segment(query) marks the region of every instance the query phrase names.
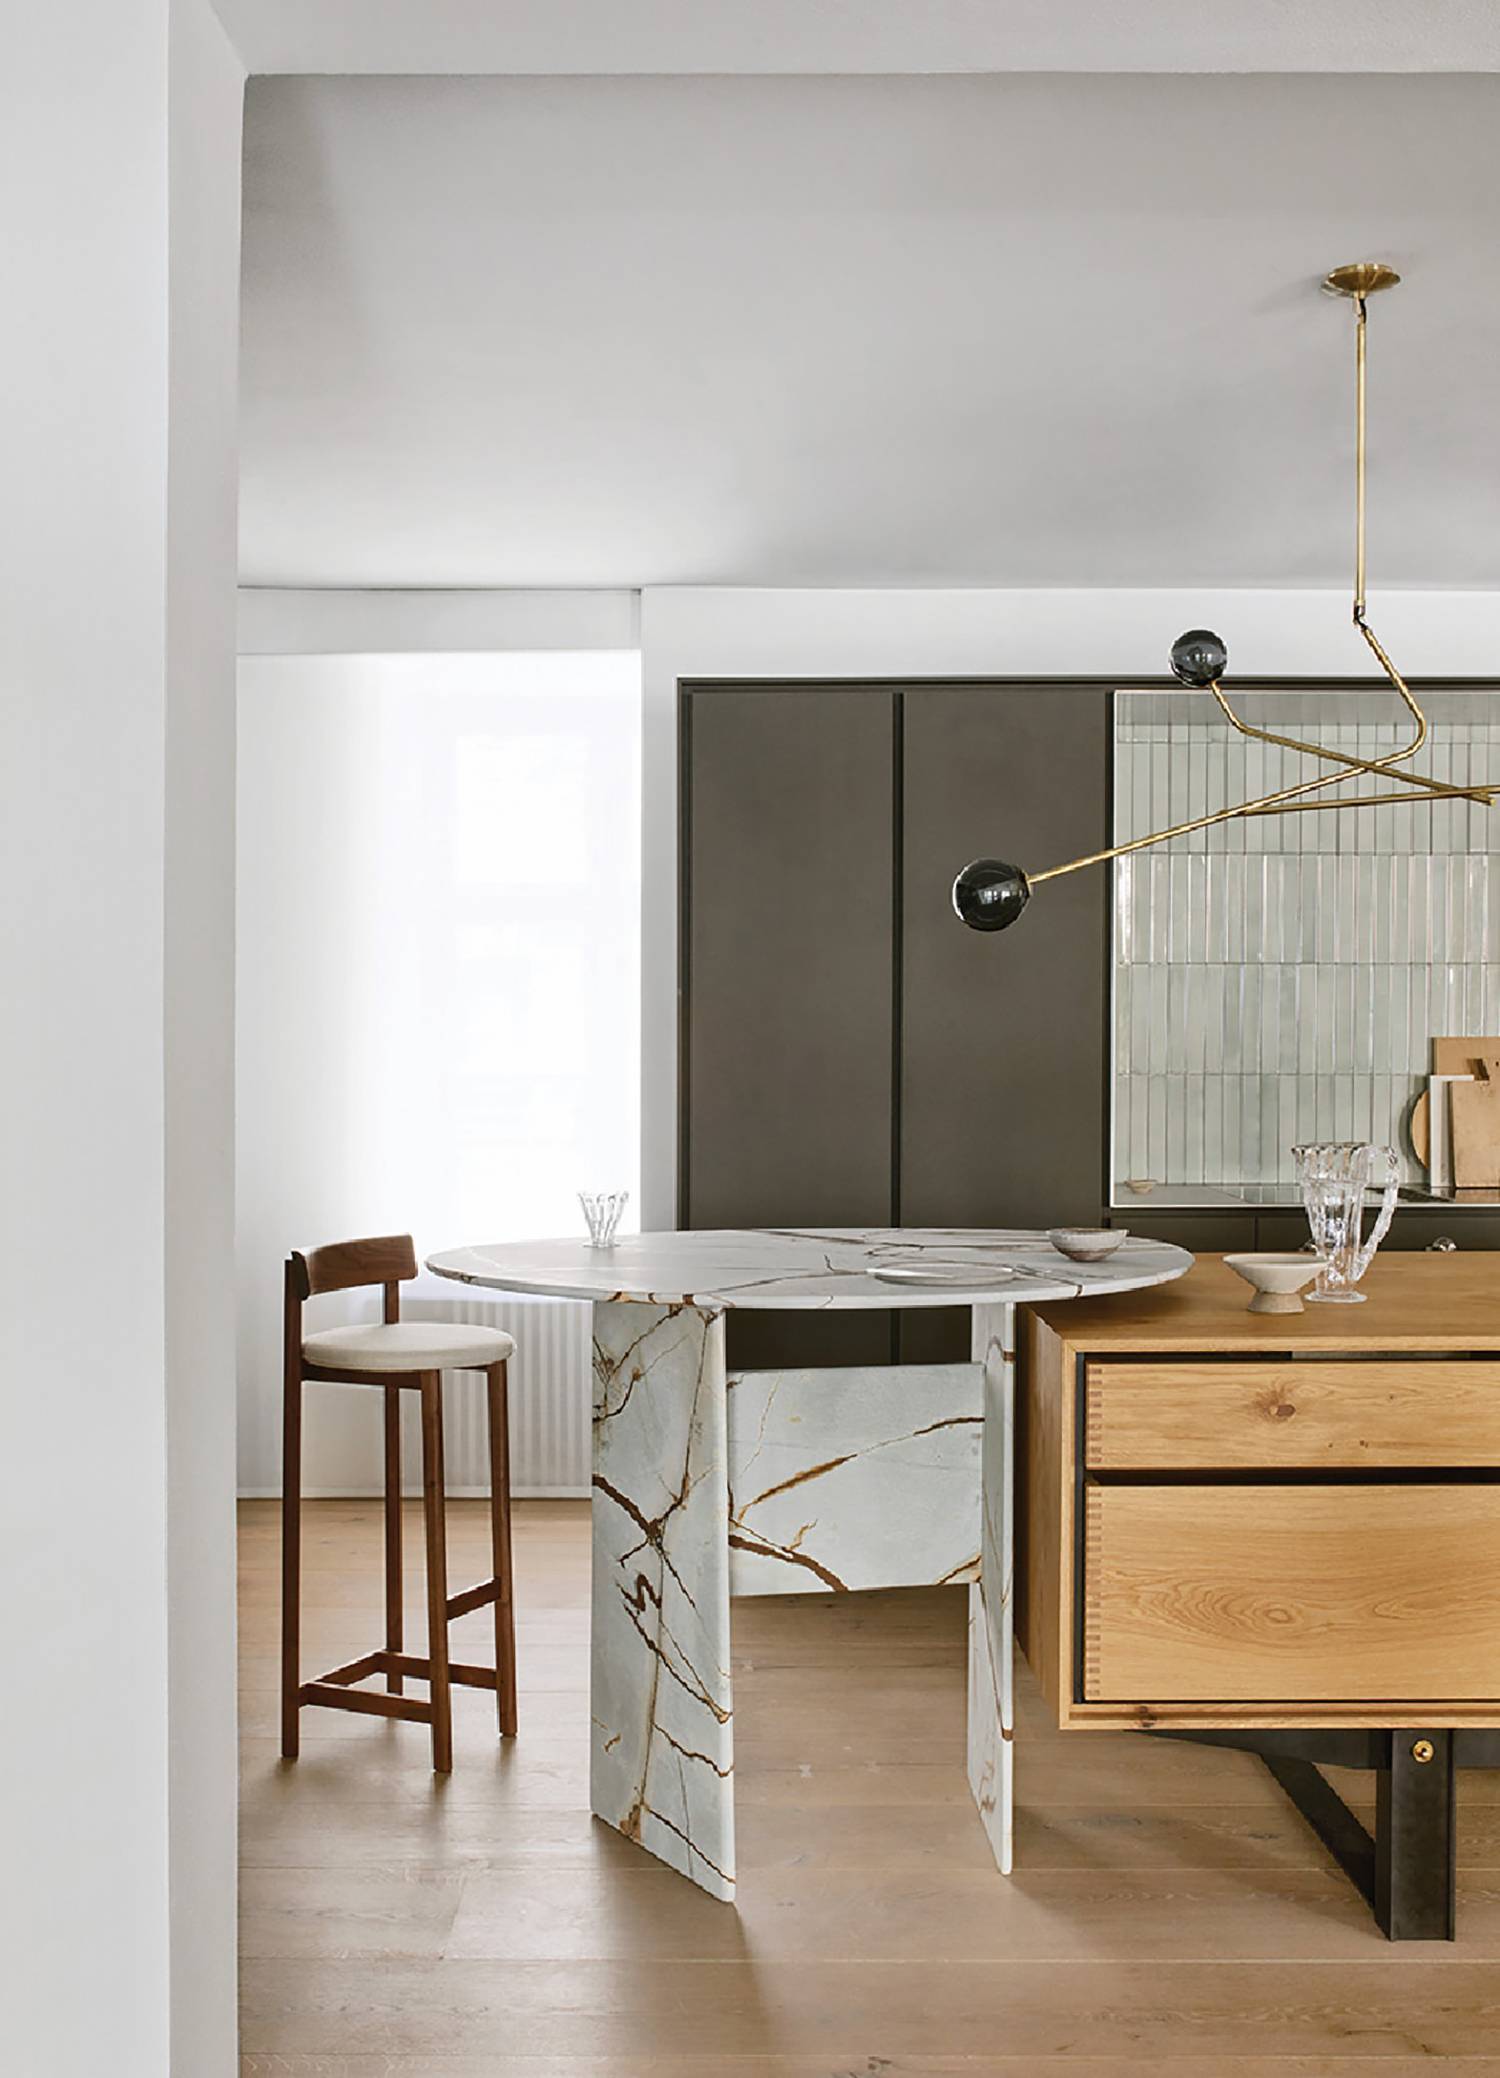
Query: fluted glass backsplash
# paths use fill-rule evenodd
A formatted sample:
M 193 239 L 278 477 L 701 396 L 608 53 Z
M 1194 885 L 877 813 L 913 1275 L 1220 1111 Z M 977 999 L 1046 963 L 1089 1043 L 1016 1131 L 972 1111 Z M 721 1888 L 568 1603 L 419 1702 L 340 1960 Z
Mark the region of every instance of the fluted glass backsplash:
M 1431 1035 L 1500 1032 L 1500 810 L 1455 801 L 1424 805 L 1417 798 L 1392 807 L 1243 819 L 1218 825 L 1115 863 L 1115 1176 L 1178 1184 L 1262 1184 L 1291 1181 L 1290 1146 L 1300 1140 L 1372 1138 L 1397 1144 L 1409 1180 L 1421 1178 L 1406 1141 L 1404 1116 L 1429 1071 Z M 1201 693 L 1122 692 L 1116 701 L 1116 842 L 1312 776 L 1313 760 L 1237 736 Z M 1367 756 L 1385 755 L 1408 737 L 1393 696 L 1361 692 L 1258 695 L 1241 703 L 1246 720 Z M 1415 768 L 1442 780 L 1500 779 L 1500 692 L 1436 694 L 1424 700 L 1434 727 Z M 1376 791 L 1378 782 L 1352 777 L 1347 787 Z

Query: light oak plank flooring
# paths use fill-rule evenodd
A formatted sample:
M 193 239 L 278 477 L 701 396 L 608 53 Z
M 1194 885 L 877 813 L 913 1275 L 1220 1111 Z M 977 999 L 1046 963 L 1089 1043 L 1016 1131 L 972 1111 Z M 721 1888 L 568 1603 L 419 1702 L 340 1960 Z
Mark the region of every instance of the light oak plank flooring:
M 455 1773 L 444 1783 L 430 1775 L 426 1728 L 305 1711 L 300 1762 L 281 1763 L 275 1742 L 279 1543 L 274 1505 L 244 1503 L 241 1540 L 242 2078 L 951 2078 L 1402 2078 L 1447 2061 L 1454 2078 L 1500 2078 L 1500 1775 L 1466 1774 L 1462 1787 L 1460 1941 L 1393 1949 L 1257 1762 L 1248 1756 L 1115 1734 L 1057 1734 L 1021 1668 L 1016 1877 L 996 1875 L 964 1782 L 964 1591 L 938 1590 L 737 1602 L 734 1620 L 741 1886 L 737 1909 L 715 1904 L 588 1815 L 587 1516 L 584 1503 L 520 1503 L 516 1515 L 521 1739 L 500 1747 L 488 1695 L 455 1694 Z M 309 1503 L 305 1530 L 304 1671 L 309 1674 L 379 1643 L 382 1575 L 377 1504 Z M 485 1572 L 483 1504 L 451 1506 L 450 1568 L 455 1587 Z M 408 1639 L 423 1637 L 419 1532 L 408 1529 Z M 461 1657 L 488 1656 L 485 1613 L 453 1627 Z M 1348 1776 L 1338 1786 L 1366 1804 L 1369 1778 Z

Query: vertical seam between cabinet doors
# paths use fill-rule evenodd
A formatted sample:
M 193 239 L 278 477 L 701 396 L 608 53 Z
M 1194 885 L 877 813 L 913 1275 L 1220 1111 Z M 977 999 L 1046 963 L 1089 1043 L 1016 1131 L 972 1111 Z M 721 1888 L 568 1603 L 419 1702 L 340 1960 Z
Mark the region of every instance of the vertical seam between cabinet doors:
M 1104 1034 L 1101 1048 L 1105 1129 L 1101 1159 L 1103 1173 L 1099 1180 L 1101 1217 L 1112 1226 L 1117 1170 L 1116 1115 L 1118 1073 L 1116 1007 L 1117 969 L 1118 861 L 1112 861 L 1102 877 L 1106 912 L 1103 939 L 1106 966 L 1103 1006 Z M 1104 805 L 1107 846 L 1116 843 L 1116 790 L 1120 691 L 1116 685 L 1106 695 Z
M 678 680 L 678 795 L 677 866 L 678 880 L 677 1041 L 677 1144 L 675 1221 L 684 1229 L 691 1225 L 690 1176 L 691 1134 L 691 1006 L 692 764 L 691 759 L 693 688 Z

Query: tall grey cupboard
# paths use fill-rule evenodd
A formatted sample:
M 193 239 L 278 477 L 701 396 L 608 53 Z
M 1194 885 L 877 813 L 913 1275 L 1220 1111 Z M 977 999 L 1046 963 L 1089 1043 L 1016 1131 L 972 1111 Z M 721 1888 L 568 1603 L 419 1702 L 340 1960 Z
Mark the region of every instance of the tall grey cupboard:
M 685 1226 L 1042 1225 L 1100 1219 L 1107 1161 L 1108 874 L 1088 871 L 1048 884 L 1012 930 L 988 937 L 965 930 L 950 909 L 952 875 L 970 857 L 994 852 L 1034 869 L 1107 845 L 1110 822 L 1110 692 L 1100 684 L 987 682 L 688 684 L 681 688 L 679 1221 Z M 940 1309 L 864 1315 L 731 1315 L 731 1361 L 743 1364 L 943 1360 L 964 1354 L 965 1315 Z

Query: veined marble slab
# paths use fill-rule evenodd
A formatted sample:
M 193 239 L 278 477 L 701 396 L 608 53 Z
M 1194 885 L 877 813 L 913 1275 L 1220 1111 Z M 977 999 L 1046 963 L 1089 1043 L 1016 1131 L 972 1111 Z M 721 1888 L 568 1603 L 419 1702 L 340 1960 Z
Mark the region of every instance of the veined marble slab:
M 1181 1275 L 1192 1256 L 1166 1242 L 1128 1240 L 1102 1263 L 1078 1264 L 1058 1253 L 1042 1234 L 1020 1230 L 940 1229 L 676 1231 L 623 1237 L 607 1249 L 593 1250 L 586 1241 L 564 1240 L 487 1244 L 443 1252 L 428 1258 L 428 1269 L 463 1282 L 564 1297 L 723 1307 L 838 1309 L 1033 1302 L 1139 1288 Z M 937 1287 L 887 1282 L 876 1271 L 921 1261 L 973 1263 L 973 1281 Z
M 1013 1306 L 975 1307 L 972 1318 L 972 1347 L 982 1382 L 984 1412 L 981 1490 L 981 1562 L 979 1578 L 970 1591 L 968 1676 L 967 1761 L 971 1790 L 1001 1873 L 1011 1873 L 1013 1856 L 1014 1768 L 1014 1601 L 1013 1496 L 1015 1419 Z
M 981 1366 L 970 1364 L 745 1372 L 730 1377 L 728 1399 L 730 1585 L 733 1595 L 837 1591 L 958 1582 L 978 1577 L 980 1537 L 980 1451 L 983 1416 Z
M 725 1369 L 722 1312 L 617 1302 L 594 1307 L 594 1426 L 591 1708 L 591 1803 L 595 1813 L 719 1898 L 734 1895 L 733 1742 L 730 1653 Z

